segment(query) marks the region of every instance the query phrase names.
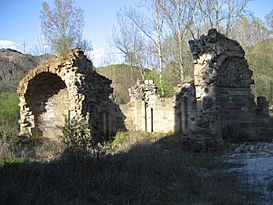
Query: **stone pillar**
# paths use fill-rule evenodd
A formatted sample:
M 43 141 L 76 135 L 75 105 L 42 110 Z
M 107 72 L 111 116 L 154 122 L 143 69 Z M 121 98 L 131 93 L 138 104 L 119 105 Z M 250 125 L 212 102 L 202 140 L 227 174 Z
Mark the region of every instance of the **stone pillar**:
M 147 80 L 143 81 L 138 81 L 137 85 L 136 85 L 129 89 L 130 101 L 130 103 L 132 107 L 132 114 L 134 117 L 134 126 L 137 130 L 141 130 L 149 132 L 151 132 L 153 128 L 152 121 L 152 108 L 153 101 L 156 91 L 156 86 L 152 80 Z

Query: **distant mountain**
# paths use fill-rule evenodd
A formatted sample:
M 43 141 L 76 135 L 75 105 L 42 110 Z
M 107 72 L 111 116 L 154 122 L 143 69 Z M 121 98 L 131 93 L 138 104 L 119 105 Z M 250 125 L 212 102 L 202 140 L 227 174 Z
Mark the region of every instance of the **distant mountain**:
M 3 87 L 8 90 L 15 90 L 20 80 L 30 69 L 35 68 L 38 64 L 46 59 L 52 55 L 47 55 L 35 56 L 28 54 L 24 54 L 15 50 L 11 49 L 0 49 L 0 84 L 3 90 Z

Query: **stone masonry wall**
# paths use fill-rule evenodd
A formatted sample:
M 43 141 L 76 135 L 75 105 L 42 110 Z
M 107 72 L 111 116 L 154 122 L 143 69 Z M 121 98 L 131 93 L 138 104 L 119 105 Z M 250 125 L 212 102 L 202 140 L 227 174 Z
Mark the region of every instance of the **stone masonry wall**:
M 243 140 L 253 140 L 263 136 L 262 130 L 266 127 L 270 128 L 269 124 L 264 123 L 270 119 L 263 115 L 263 118 L 259 117 L 261 113 L 257 109 L 251 89 L 251 85 L 255 82 L 251 79 L 252 73 L 244 56 L 245 54 L 243 49 L 236 41 L 229 39 L 212 28 L 206 36 L 202 36 L 199 40 L 189 42 L 194 61 L 194 82 L 196 91 L 197 107 L 197 122 L 196 131 L 202 132 L 207 132 L 206 135 L 217 141 L 221 141 L 223 139 L 235 141 Z
M 146 80 L 144 81 L 138 81 L 138 84 L 129 89 L 130 103 L 126 105 L 121 106 L 122 110 L 126 116 L 126 126 L 128 130 L 140 130 L 150 132 L 171 133 L 178 132 L 187 134 L 194 127 L 195 123 L 195 91 L 194 87 L 192 83 L 188 83 L 183 85 L 179 85 L 175 90 L 176 93 L 173 98 L 167 98 L 161 99 L 156 93 L 157 88 L 152 80 Z
M 167 99 L 162 99 L 156 95 L 156 85 L 151 81 L 140 82 L 135 86 L 130 89 L 131 102 L 122 109 L 126 111 L 126 124 L 128 129 L 143 130 L 150 132 L 171 132 L 182 133 L 186 144 L 207 149 L 210 146 L 214 147 L 222 144 L 226 141 L 237 141 L 260 140 L 273 138 L 273 121 L 269 114 L 268 104 L 264 97 L 258 97 L 257 104 L 251 91 L 251 86 L 254 82 L 252 79 L 252 73 L 245 58 L 245 53 L 241 46 L 235 41 L 230 39 L 219 33 L 215 29 L 211 29 L 206 36 L 204 34 L 200 39 L 188 42 L 193 56 L 194 70 L 194 78 L 193 82 L 188 82 L 175 88 L 175 94 L 173 98 Z
M 175 113 L 176 111 L 175 117 L 176 121 L 175 122 L 175 129 L 174 131 L 178 133 L 184 133 L 182 134 L 187 135 L 189 134 L 195 129 L 196 125 L 196 105 L 197 101 L 196 100 L 195 87 L 193 82 L 190 82 L 179 85 L 175 88 Z
M 264 97 L 259 97 L 256 102 L 251 91 L 252 79 L 252 73 L 244 56 L 244 50 L 236 41 L 229 39 L 212 28 L 206 36 L 202 35 L 200 39 L 189 42 L 194 64 L 194 81 L 177 86 L 173 98 L 163 99 L 156 94 L 157 88 L 152 80 L 139 81 L 136 85 L 129 89 L 130 103 L 118 106 L 109 99 L 109 95 L 113 92 L 110 80 L 96 73 L 93 69 L 93 65 L 79 49 L 75 49 L 32 70 L 23 78 L 18 87 L 20 114 L 20 135 L 37 135 L 49 138 L 55 138 L 62 134 L 60 127 L 63 126 L 66 118 L 87 121 L 92 136 L 109 136 L 119 130 L 140 130 L 149 132 L 174 133 L 181 133 L 186 143 L 204 147 L 223 144 L 224 140 L 229 141 L 237 141 L 258 140 L 272 137 L 273 131 L 273 121 L 269 114 L 268 103 Z
M 41 65 L 29 72 L 20 82 L 17 91 L 19 96 L 20 118 L 19 122 L 21 135 L 38 135 L 47 138 L 56 138 L 62 134 L 59 126 L 64 126 L 65 118 L 74 119 L 80 121 L 84 120 L 88 123 L 90 131 L 96 137 L 107 136 L 116 131 L 124 128 L 123 122 L 125 117 L 117 106 L 109 99 L 109 95 L 112 93 L 111 80 L 108 79 L 96 73 L 93 69 L 92 62 L 87 59 L 83 52 L 78 49 L 75 49 L 68 52 L 68 53 Z
M 156 95 L 157 88 L 152 80 L 147 80 L 143 81 L 138 81 L 138 84 L 129 89 L 130 103 L 122 108 L 126 113 L 126 125 L 128 129 L 133 130 L 140 130 L 150 132 L 159 132 L 164 133 L 173 132 L 175 127 L 175 112 L 174 107 L 175 105 L 172 99 L 165 99 L 162 101 L 159 96 Z

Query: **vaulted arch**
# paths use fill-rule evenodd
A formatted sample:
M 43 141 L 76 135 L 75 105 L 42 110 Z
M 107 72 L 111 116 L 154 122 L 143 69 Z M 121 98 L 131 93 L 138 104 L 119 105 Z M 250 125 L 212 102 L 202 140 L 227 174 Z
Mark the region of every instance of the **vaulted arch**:
M 41 136 L 48 138 L 53 138 L 57 135 L 61 135 L 61 130 L 62 129 L 58 128 L 64 124 L 65 118 L 68 114 L 69 100 L 68 95 L 68 91 L 67 87 L 65 83 L 58 75 L 48 72 L 42 72 L 30 80 L 27 86 L 25 97 L 26 103 L 32 113 L 33 117 L 34 125 L 31 131 L 33 134 Z

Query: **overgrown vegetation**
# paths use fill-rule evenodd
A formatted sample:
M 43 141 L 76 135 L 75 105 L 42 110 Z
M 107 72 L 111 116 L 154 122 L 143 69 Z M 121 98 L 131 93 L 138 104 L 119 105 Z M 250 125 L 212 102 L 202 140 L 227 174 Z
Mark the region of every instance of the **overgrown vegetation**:
M 145 79 L 149 80 L 153 80 L 154 82 L 157 86 L 157 94 L 160 95 L 161 95 L 161 97 L 172 97 L 174 93 L 174 89 L 172 84 L 171 81 L 168 81 L 163 78 L 160 84 L 160 73 L 155 70 L 150 70 L 145 73 Z M 163 77 L 165 77 L 164 75 Z M 163 96 L 162 95 L 163 92 Z
M 0 198 L 2 204 L 116 204 L 230 204 L 254 204 L 254 199 L 259 197 L 236 172 L 224 171 L 239 165 L 231 164 L 218 157 L 211 155 L 192 154 L 182 150 L 179 138 L 172 136 L 155 135 L 144 133 L 133 132 L 131 133 L 118 133 L 112 143 L 102 147 L 106 153 L 97 157 L 90 155 L 83 157 L 76 157 L 65 154 L 50 162 L 31 162 L 22 158 L 11 159 L 0 167 L 1 190 Z
M 89 150 L 90 151 L 94 151 L 94 150 L 97 145 L 95 139 L 91 136 L 89 126 L 88 128 L 88 123 L 83 120 L 72 119 L 66 118 L 65 123 L 63 127 L 61 127 L 63 135 L 61 137 L 62 142 L 65 144 L 66 149 L 70 150 L 73 153 L 82 152 L 87 154 Z
M 18 133 L 18 118 L 19 114 L 18 99 L 17 94 L 14 92 L 0 92 L 0 161 L 6 158 L 12 157 L 15 156 L 18 139 L 17 137 Z
M 203 155 L 199 153 L 191 153 L 182 149 L 182 145 L 178 137 L 151 134 L 140 132 L 118 132 L 112 141 L 97 145 L 89 133 L 86 123 L 72 120 L 67 120 L 63 128 L 63 143 L 40 139 L 38 135 L 30 138 L 18 137 L 18 99 L 14 89 L 22 75 L 30 68 L 38 65 L 38 60 L 29 55 L 23 60 L 23 54 L 15 51 L 3 50 L 4 57 L 0 58 L 1 75 L 0 92 L 0 204 L 156 204 L 264 204 L 263 198 L 247 182 L 247 176 L 240 176 L 236 169 L 240 165 L 228 162 L 224 158 L 220 157 L 221 153 Z M 149 6 L 150 11 L 148 16 L 142 16 L 134 9 L 120 11 L 119 28 L 114 36 L 115 47 L 121 49 L 128 65 L 110 65 L 105 68 L 97 68 L 98 72 L 113 80 L 112 84 L 114 91 L 112 98 L 117 104 L 123 104 L 129 102 L 128 88 L 136 84 L 137 80 L 152 79 L 158 86 L 158 93 L 164 93 L 164 97 L 169 97 L 173 95 L 173 87 L 182 82 L 193 75 L 187 44 L 187 40 L 198 36 L 209 27 L 214 27 L 230 36 L 235 36 L 246 50 L 246 56 L 251 68 L 254 72 L 255 85 L 254 90 L 255 95 L 265 95 L 273 103 L 273 88 L 272 27 L 266 27 L 259 20 L 251 21 L 247 18 L 242 19 L 241 23 L 235 23 L 243 13 L 247 0 L 240 0 L 237 5 L 232 1 L 189 1 L 170 1 L 153 1 Z M 48 36 L 48 40 L 56 53 L 60 53 L 74 46 L 89 47 L 88 42 L 82 41 L 83 16 L 81 8 L 75 11 L 71 1 L 56 1 L 57 10 L 50 10 L 48 4 L 44 3 L 42 11 L 42 23 Z M 51 23 L 56 23 L 56 29 L 68 23 L 70 30 L 64 33 L 50 28 Z M 63 7 L 67 8 L 68 12 L 58 13 Z M 268 190 L 273 191 L 272 184 L 268 184 Z M 145 67 L 158 68 L 154 70 L 142 69 Z M 202 18 L 205 9 L 209 14 Z M 212 7 L 217 3 L 223 3 L 218 7 Z M 272 22 L 272 11 L 268 18 Z M 74 24 L 72 20 L 76 19 L 79 24 Z M 224 19 L 225 25 L 219 23 Z M 242 33 L 240 29 L 246 29 Z M 12 82 L 5 79 L 10 78 Z M 64 21 L 55 21 L 59 19 Z

